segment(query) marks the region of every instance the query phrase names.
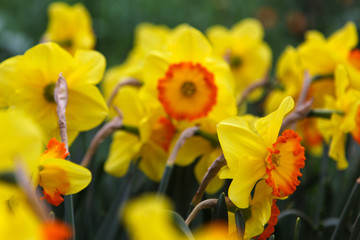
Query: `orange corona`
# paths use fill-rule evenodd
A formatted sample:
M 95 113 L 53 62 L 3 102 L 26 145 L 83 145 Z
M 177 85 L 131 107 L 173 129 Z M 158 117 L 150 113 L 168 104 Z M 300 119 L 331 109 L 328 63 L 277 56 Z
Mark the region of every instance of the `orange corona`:
M 165 111 L 169 114 L 169 116 L 177 120 L 186 120 L 191 121 L 195 119 L 207 116 L 208 114 L 216 103 L 217 93 L 217 87 L 214 80 L 214 75 L 199 63 L 185 62 L 180 62 L 182 63 L 171 64 L 163 78 L 159 79 L 157 88 L 158 90 L 158 98 L 164 107 Z
M 174 126 L 168 118 L 162 117 L 157 121 L 152 128 L 151 136 L 151 140 L 161 147 L 162 147 L 167 153 L 170 146 L 170 143 L 172 139 L 175 134 L 176 130 Z
M 300 145 L 301 137 L 296 133 L 292 130 L 286 130 L 282 135 L 278 137 L 277 141 L 273 145 L 273 149 L 269 149 L 270 153 L 266 160 L 267 167 L 266 168 L 266 172 L 269 177 L 265 180 L 268 185 L 273 188 L 273 195 L 279 197 L 283 197 L 287 196 L 291 194 L 296 190 L 296 186 L 301 182 L 297 178 L 301 176 L 300 168 L 304 168 L 305 164 L 304 148 Z
M 280 211 L 276 204 L 276 199 L 273 199 L 273 201 L 271 209 L 271 215 L 266 227 L 263 232 L 257 239 L 258 240 L 265 240 L 269 238 L 274 231 L 275 230 L 274 228 L 278 221 L 278 216 L 280 213 Z
M 351 65 L 353 65 L 356 69 L 360 70 L 360 49 L 356 49 L 352 50 L 349 54 L 348 59 Z

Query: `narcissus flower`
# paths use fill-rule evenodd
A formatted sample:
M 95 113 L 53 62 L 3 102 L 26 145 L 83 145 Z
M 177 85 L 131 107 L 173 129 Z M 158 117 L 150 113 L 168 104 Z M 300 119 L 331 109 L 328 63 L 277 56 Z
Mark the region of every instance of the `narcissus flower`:
M 272 194 L 278 198 L 283 198 L 293 193 L 299 183 L 298 177 L 302 175 L 300 172 L 300 168 L 304 167 L 304 149 L 300 144 L 301 139 L 293 130 L 286 130 L 278 137 L 279 132 L 284 116 L 294 107 L 294 102 L 291 97 L 287 97 L 282 102 L 277 110 L 265 117 L 257 119 L 255 122 L 249 122 L 239 116 L 222 121 L 218 126 L 218 134 L 220 143 L 227 163 L 227 167 L 223 168 L 220 174 L 220 178 L 228 178 L 233 180 L 229 188 L 229 197 L 234 204 L 240 208 L 247 208 L 249 205 L 249 196 L 256 182 L 261 179 L 265 179 L 266 183 L 272 188 Z
M 349 89 L 350 82 L 349 75 L 346 69 L 343 65 L 339 65 L 336 69 L 335 74 L 335 79 L 336 99 L 331 96 L 327 96 L 325 108 L 331 109 L 339 111 L 339 114 L 332 114 L 331 120 L 319 119 L 318 124 L 320 130 L 327 142 L 331 140 L 329 152 L 329 156 L 337 162 L 337 166 L 340 170 L 347 168 L 348 164 L 345 154 L 345 148 L 346 134 L 351 133 L 356 141 L 360 143 L 359 139 L 360 131 L 359 126 L 360 110 L 360 91 L 350 88 Z
M 261 180 L 256 184 L 255 191 L 253 197 L 249 196 L 250 200 L 250 206 L 246 209 L 242 209 L 245 219 L 245 230 L 244 239 L 247 240 L 251 239 L 257 236 L 260 236 L 256 239 L 267 239 L 274 231 L 274 227 L 277 223 L 277 216 L 280 212 L 276 204 L 276 200 L 272 194 L 272 189 L 266 184 L 265 180 Z M 235 217 L 234 213 L 228 211 L 229 227 L 229 231 L 231 234 L 231 236 L 236 236 L 236 232 Z
M 59 142 L 55 139 L 51 139 L 48 144 L 46 150 L 41 157 L 33 173 L 33 179 L 35 186 L 40 185 L 43 189 L 44 198 L 50 203 L 57 206 L 63 201 L 62 195 L 74 194 L 85 188 L 91 182 L 91 172 L 85 168 L 69 161 L 65 159 L 68 154 L 65 148 L 65 144 Z
M 59 221 L 41 221 L 39 216 L 37 216 L 35 210 L 29 205 L 28 200 L 19 187 L 13 184 L 8 184 L 1 182 L 0 185 L 1 190 L 0 193 L 0 239 L 6 239 L 27 240 L 31 239 L 48 240 L 68 240 L 71 236 L 71 232 L 68 226 Z
M 246 19 L 237 23 L 229 30 L 222 26 L 214 26 L 207 30 L 207 35 L 214 48 L 214 52 L 220 57 L 226 59 L 230 66 L 235 78 L 235 83 L 236 95 L 241 94 L 243 90 L 251 84 L 262 79 L 267 73 L 271 65 L 272 55 L 270 48 L 263 40 L 264 32 L 262 25 L 257 19 Z
M 174 223 L 172 209 L 170 202 L 166 199 L 153 195 L 145 195 L 129 203 L 125 207 L 123 217 L 126 227 L 132 239 L 137 240 L 155 239 L 162 240 L 172 239 L 173 240 L 184 240 L 188 239 L 203 240 L 226 240 L 238 239 L 228 236 L 227 228 L 222 224 L 213 224 L 197 231 L 194 236 L 188 236 L 183 232 L 179 231 L 179 229 Z
M 88 130 L 100 124 L 107 115 L 107 107 L 101 93 L 95 85 L 101 80 L 105 67 L 105 59 L 101 54 L 95 51 L 87 50 L 78 50 L 73 57 L 55 43 L 44 43 L 36 46 L 28 50 L 24 55 L 11 58 L 7 60 L 0 65 L 0 88 L 10 89 L 8 96 L 8 106 L 17 108 L 32 116 L 42 127 L 46 135 L 46 140 L 55 137 L 59 138 L 59 132 L 58 121 L 56 111 L 56 104 L 54 100 L 54 92 L 55 84 L 61 74 L 67 80 L 69 98 L 66 110 L 69 144 L 73 141 L 79 132 Z
M 92 27 L 91 19 L 90 15 L 86 9 L 83 5 L 79 3 L 72 6 L 62 2 L 55 2 L 50 4 L 48 9 L 49 21 L 47 29 L 43 37 L 43 41 L 50 41 L 58 43 L 62 47 L 68 51 L 73 55 L 77 49 L 93 49 L 95 44 L 95 36 L 93 32 Z
M 233 95 L 233 78 L 225 61 L 212 56 L 212 47 L 203 35 L 197 30 L 187 25 L 180 25 L 171 32 L 164 51 L 152 51 L 146 60 L 143 71 L 144 73 L 144 84 L 141 95 L 150 104 L 158 105 L 162 106 L 171 119 L 181 122 L 191 122 L 192 124 L 200 122 L 205 118 L 213 119 L 217 122 L 227 117 L 236 115 L 236 108 L 235 99 Z
M 1 157 L 0 166 L 0 171 L 10 171 L 14 169 L 14 161 L 20 161 L 25 166 L 27 173 L 31 173 L 32 170 L 36 165 L 37 160 L 41 153 L 43 146 L 43 136 L 40 127 L 27 115 L 16 110 L 0 110 L 0 130 L 1 134 L 0 143 L 0 153 Z

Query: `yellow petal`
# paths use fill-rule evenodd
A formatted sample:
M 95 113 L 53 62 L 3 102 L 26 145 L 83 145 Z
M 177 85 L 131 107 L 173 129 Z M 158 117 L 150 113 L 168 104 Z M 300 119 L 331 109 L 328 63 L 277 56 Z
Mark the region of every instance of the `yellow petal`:
M 254 133 L 248 128 L 248 124 L 245 120 L 240 117 L 233 117 L 235 118 L 230 118 L 219 123 L 217 130 L 220 143 L 223 150 L 224 155 L 230 168 L 236 168 L 240 166 L 243 168 L 239 160 L 242 156 L 248 156 L 254 159 L 265 159 L 266 155 L 268 152 L 264 142 L 259 136 Z
M 141 143 L 138 137 L 132 134 L 122 131 L 118 131 L 113 135 L 113 140 L 111 144 L 108 158 L 105 163 L 104 170 L 111 175 L 118 177 L 121 177 L 125 175 L 129 167 L 131 160 L 133 160 L 140 151 Z
M 210 152 L 212 148 L 211 144 L 206 140 L 201 137 L 193 136 L 195 137 L 188 138 L 180 149 L 176 158 L 175 164 L 182 166 L 186 166 L 190 164 L 198 157 Z M 170 149 L 170 153 L 171 151 L 173 149 Z
M 243 158 L 241 162 L 239 169 L 231 184 L 230 185 L 228 193 L 230 199 L 237 207 L 242 208 L 248 208 L 250 203 L 250 195 L 253 188 L 258 180 L 263 178 L 266 175 L 264 166 L 264 162 L 253 160 L 255 159 Z
M 358 42 L 358 37 L 356 29 L 356 25 L 352 22 L 348 22 L 343 28 L 337 31 L 331 35 L 328 39 L 328 44 L 330 48 L 335 50 L 343 54 L 343 57 L 346 57 L 350 50 L 356 46 Z
M 139 164 L 139 167 L 145 174 L 147 176 L 152 180 L 158 182 L 161 180 L 164 171 L 167 158 L 167 155 L 165 151 L 160 147 L 155 144 L 149 143 L 144 143 L 141 149 L 141 155 L 142 157 Z
M 39 164 L 39 183 L 45 190 L 49 190 L 51 192 L 55 192 L 56 188 L 61 194 L 67 195 L 70 194 L 74 194 L 82 190 L 87 187 L 91 180 L 91 172 L 87 169 L 79 165 L 64 159 L 49 158 L 42 160 Z
M 69 129 L 75 129 L 79 131 L 83 131 L 88 130 L 95 127 L 101 123 L 105 118 L 107 116 L 108 110 L 104 99 L 97 87 L 92 85 L 82 85 L 75 89 L 68 89 L 69 97 L 68 104 L 66 110 L 66 116 Z
M 336 67 L 335 74 L 335 86 L 336 94 L 337 98 L 341 98 L 345 93 L 347 88 L 348 87 L 350 82 L 349 79 L 348 74 L 344 66 L 343 65 L 339 65 Z
M 105 69 L 106 62 L 104 56 L 100 53 L 96 51 L 88 50 L 77 50 L 74 57 L 78 63 L 74 71 L 67 75 L 66 79 L 69 85 L 73 85 L 74 86 L 83 84 L 87 83 L 88 84 L 95 84 L 99 83 L 103 76 Z
M 263 139 L 267 147 L 271 147 L 273 143 L 275 143 L 278 136 L 281 125 L 286 114 L 292 110 L 294 106 L 294 102 L 292 98 L 288 95 L 281 103 L 278 109 L 265 117 L 261 118 L 256 122 L 255 127 L 258 133 Z
M 331 141 L 329 151 L 329 156 L 334 159 L 337 163 L 337 167 L 339 170 L 343 170 L 347 168 L 348 167 L 348 163 L 346 159 L 345 152 L 345 137 L 346 135 L 340 132 L 334 134 Z
M 232 31 L 235 36 L 239 36 L 240 37 L 246 35 L 244 36 L 248 36 L 254 39 L 262 39 L 264 34 L 264 31 L 262 25 L 260 21 L 256 19 L 248 18 L 249 19 L 245 19 L 239 22 L 232 27 Z
M 251 217 L 246 221 L 245 234 L 245 239 L 249 239 L 256 236 L 261 234 L 263 232 L 265 224 L 269 221 L 271 214 L 272 200 L 273 198 L 271 197 L 272 189 L 266 184 L 264 180 L 260 180 L 256 185 L 254 196 L 251 202 Z
M 202 62 L 205 58 L 210 56 L 212 53 L 212 48 L 209 42 L 201 32 L 190 26 L 185 24 L 182 24 L 174 29 L 168 40 L 168 50 L 173 53 L 172 60 L 174 62 L 186 61 L 197 62 Z

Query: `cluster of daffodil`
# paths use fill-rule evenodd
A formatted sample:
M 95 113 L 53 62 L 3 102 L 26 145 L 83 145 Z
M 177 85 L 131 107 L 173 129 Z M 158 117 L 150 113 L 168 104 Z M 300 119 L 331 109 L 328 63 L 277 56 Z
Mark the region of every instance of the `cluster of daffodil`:
M 0 176 L 1 182 L 0 239 L 10 239 L 16 234 L 16 239 L 67 239 L 75 236 L 73 221 L 69 227 L 60 221 L 51 219 L 44 200 L 56 207 L 64 201 L 63 196 L 75 194 L 89 185 L 92 173 L 86 168 L 70 161 L 67 145 L 72 144 L 80 132 L 92 129 L 106 120 L 121 119 L 121 124 L 114 129 L 110 148 L 103 170 L 112 176 L 121 177 L 128 173 L 132 163 L 142 171 L 148 179 L 165 187 L 169 178 L 166 167 L 174 164 L 182 167 L 194 164 L 194 174 L 200 186 L 204 186 L 208 195 L 218 195 L 220 190 L 226 192 L 225 214 L 228 219 L 220 223 L 215 221 L 198 229 L 194 234 L 186 226 L 180 230 L 173 220 L 172 204 L 163 195 L 166 190 L 159 191 L 157 196 L 146 195 L 126 204 L 119 214 L 132 239 L 266 239 L 272 235 L 280 212 L 275 202 L 290 197 L 300 183 L 301 170 L 305 165 L 305 145 L 310 154 L 319 154 L 324 140 L 330 144 L 329 156 L 335 160 L 339 169 L 347 168 L 345 145 L 348 132 L 360 145 L 360 50 L 353 48 L 358 44 L 355 24 L 350 22 L 326 39 L 320 32 L 307 31 L 305 41 L 296 48 L 287 46 L 276 65 L 276 81 L 268 80 L 273 57 L 270 48 L 263 40 L 264 31 L 260 22 L 254 19 L 244 19 L 229 29 L 222 26 L 213 26 L 204 33 L 184 23 L 172 29 L 147 23 L 139 25 L 136 30 L 134 47 L 125 62 L 108 70 L 105 74 L 105 57 L 94 49 L 95 41 L 90 15 L 81 4 L 70 6 L 64 3 L 52 3 L 49 8 L 49 25 L 40 43 L 21 55 L 4 60 L 0 65 L 0 114 L 1 149 Z M 284 124 L 284 118 L 301 107 L 305 100 L 310 102 L 308 111 L 295 120 L 297 133 Z M 246 103 L 264 101 L 265 117 L 247 114 Z M 66 101 L 65 126 L 60 122 L 58 93 L 65 90 Z M 223 164 L 205 184 L 204 180 L 220 157 L 224 158 Z M 304 75 L 308 71 L 311 78 L 308 88 L 304 87 Z M 59 80 L 66 80 L 66 88 L 60 88 Z M 194 132 L 186 137 L 182 134 L 194 127 Z M 102 80 L 103 96 L 96 85 Z M 5 181 L 9 175 L 15 177 L 15 182 Z M 201 203 L 194 201 L 194 211 Z M 243 219 L 239 224 L 239 211 Z

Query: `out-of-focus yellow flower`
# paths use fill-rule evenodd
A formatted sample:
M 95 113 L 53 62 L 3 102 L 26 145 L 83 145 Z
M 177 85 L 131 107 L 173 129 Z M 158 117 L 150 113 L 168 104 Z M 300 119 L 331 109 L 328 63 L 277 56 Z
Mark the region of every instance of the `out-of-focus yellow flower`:
M 282 198 L 287 196 L 293 193 L 299 183 L 298 177 L 302 175 L 300 172 L 300 168 L 304 167 L 305 156 L 304 155 L 304 149 L 300 144 L 301 139 L 293 130 L 286 130 L 282 135 L 277 137 L 284 117 L 294 107 L 294 102 L 291 97 L 287 97 L 282 102 L 277 110 L 265 117 L 257 119 L 255 122 L 249 122 L 239 116 L 222 121 L 218 126 L 218 134 L 220 143 L 227 163 L 227 167 L 223 168 L 220 174 L 220 178 L 228 178 L 233 180 L 229 188 L 229 197 L 234 204 L 240 208 L 247 208 L 249 205 L 249 196 L 256 182 L 261 179 L 265 179 L 266 183 L 272 188 L 272 193 L 275 197 Z
M 325 108 L 332 109 L 342 112 L 339 114 L 333 114 L 330 120 L 322 119 L 318 121 L 319 128 L 327 142 L 331 141 L 329 151 L 329 156 L 337 162 L 338 169 L 345 169 L 348 165 L 345 154 L 345 146 L 346 134 L 352 132 L 356 141 L 359 133 L 359 129 L 358 124 L 360 112 L 359 110 L 360 102 L 360 91 L 349 88 L 350 81 L 348 72 L 343 65 L 339 65 L 336 69 L 335 74 L 335 79 L 336 99 L 331 96 L 327 96 Z
M 310 71 L 311 75 L 326 75 L 334 73 L 335 68 L 338 63 L 344 63 L 348 62 L 348 58 L 351 50 L 357 45 L 358 39 L 355 23 L 349 22 L 342 28 L 335 32 L 327 39 L 318 31 L 308 31 L 305 36 L 306 40 L 298 48 L 299 55 L 301 59 L 304 68 Z
M 162 106 L 171 119 L 176 121 L 175 125 L 179 127 L 178 123 L 185 123 L 195 124 L 206 118 L 210 118 L 217 122 L 227 117 L 236 115 L 236 108 L 235 99 L 233 95 L 233 78 L 225 61 L 212 57 L 212 47 L 205 37 L 197 30 L 187 25 L 180 25 L 172 31 L 168 37 L 166 46 L 164 51 L 154 51 L 150 53 L 146 60 L 143 71 L 145 83 L 141 90 L 141 97 L 150 104 Z
M 246 19 L 239 22 L 229 30 L 222 26 L 214 26 L 207 30 L 207 35 L 214 47 L 215 54 L 227 60 L 235 77 L 235 91 L 237 96 L 242 93 L 243 90 L 251 84 L 262 79 L 267 73 L 271 65 L 272 57 L 271 49 L 269 47 L 263 40 L 264 32 L 262 25 L 257 19 Z
M 40 127 L 27 115 L 15 110 L 0 110 L 0 131 L 2 135 L 0 139 L 0 153 L 1 157 L 0 166 L 0 171 L 10 171 L 14 169 L 14 161 L 21 161 L 25 165 L 27 173 L 31 173 L 32 170 L 36 165 L 37 160 L 41 153 L 43 146 L 43 136 Z
M 35 186 L 40 185 L 43 189 L 44 198 L 50 203 L 57 206 L 63 201 L 62 195 L 74 194 L 84 189 L 91 182 L 91 173 L 88 169 L 64 159 L 69 153 L 66 152 L 65 143 L 60 143 L 55 139 L 51 139 L 47 145 L 47 149 L 41 157 L 33 173 L 33 179 Z
M 79 132 L 88 130 L 100 124 L 106 116 L 108 110 L 104 100 L 99 90 L 95 85 L 101 80 L 105 67 L 105 59 L 100 53 L 90 50 L 78 50 L 73 57 L 55 43 L 44 43 L 36 46 L 28 50 L 24 55 L 11 58 L 7 60 L 0 65 L 0 89 L 5 88 L 10 88 L 11 90 L 7 100 L 8 106 L 15 107 L 22 110 L 33 117 L 43 129 L 46 135 L 46 140 L 55 137 L 59 138 L 59 132 L 58 121 L 56 111 L 56 104 L 54 100 L 54 92 L 55 84 L 61 74 L 67 80 L 69 98 L 66 110 L 69 144 L 73 141 Z
M 132 239 L 137 240 L 156 239 L 163 240 L 167 239 L 176 240 L 182 240 L 189 239 L 185 234 L 180 231 L 173 221 L 173 217 L 171 212 L 172 208 L 170 202 L 166 199 L 151 195 L 145 195 L 127 204 L 124 211 L 123 218 L 127 229 Z M 196 240 L 226 240 L 237 239 L 228 236 L 227 228 L 220 224 L 214 224 L 197 231 L 193 238 Z
M 68 51 L 73 54 L 79 49 L 93 49 L 95 45 L 95 36 L 93 32 L 92 27 L 91 19 L 90 15 L 86 9 L 82 4 L 78 3 L 73 6 L 69 6 L 68 4 L 61 2 L 55 2 L 50 4 L 48 9 L 49 21 L 47 29 L 43 37 L 43 41 L 50 41 L 58 43 L 62 47 Z
M 12 184 L 0 183 L 1 192 L 0 193 L 0 239 L 19 240 L 66 240 L 71 238 L 71 231 L 64 223 L 57 221 L 48 221 L 42 222 L 29 204 L 23 193 L 18 186 Z

